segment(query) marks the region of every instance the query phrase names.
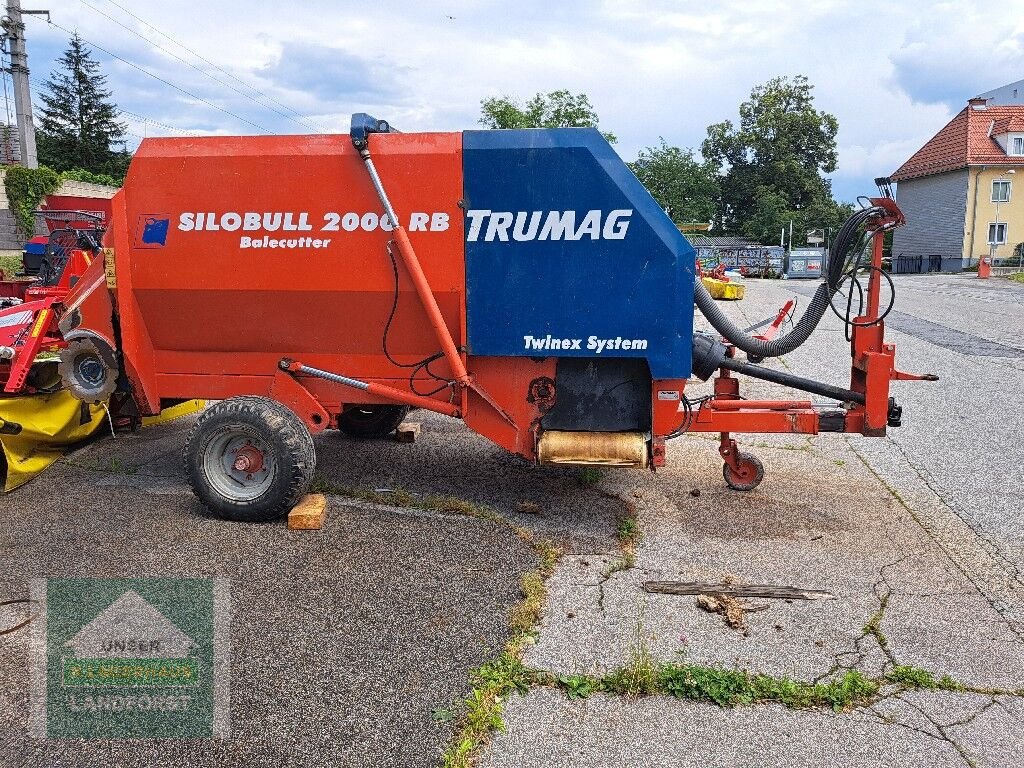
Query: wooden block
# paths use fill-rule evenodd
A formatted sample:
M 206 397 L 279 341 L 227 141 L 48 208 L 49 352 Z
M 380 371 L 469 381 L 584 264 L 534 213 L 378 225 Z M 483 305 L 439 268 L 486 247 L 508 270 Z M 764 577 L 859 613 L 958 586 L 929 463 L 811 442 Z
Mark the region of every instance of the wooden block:
M 409 423 L 403 422 L 396 428 L 396 438 L 399 443 L 414 443 L 420 434 L 421 425 L 417 423 Z
M 294 530 L 317 530 L 322 527 L 324 520 L 327 500 L 324 494 L 308 494 L 288 513 L 288 528 Z

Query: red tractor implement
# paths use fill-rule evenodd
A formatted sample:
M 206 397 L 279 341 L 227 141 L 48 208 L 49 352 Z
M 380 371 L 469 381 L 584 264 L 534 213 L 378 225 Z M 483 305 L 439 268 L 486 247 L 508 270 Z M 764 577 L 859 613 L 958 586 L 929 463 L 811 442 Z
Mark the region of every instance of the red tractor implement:
M 904 219 L 888 193 L 872 199 L 843 226 L 831 250 L 824 282 L 791 330 L 780 332 L 793 307 L 787 306 L 759 337 L 735 326 L 700 283 L 693 248 L 598 132 L 590 129 L 396 133 L 385 121 L 355 114 L 350 136 L 215 137 L 143 140 L 114 204 L 103 259 L 95 259 L 57 310 L 63 385 L 90 404 L 131 395 L 142 414 L 155 414 L 167 403 L 196 398 L 220 401 L 199 417 L 185 448 L 186 471 L 197 496 L 219 515 L 242 520 L 270 519 L 286 512 L 308 489 L 316 466 L 312 435 L 331 428 L 370 438 L 391 432 L 410 406 L 448 415 L 528 461 L 655 468 L 665 463 L 667 441 L 689 432 L 718 432 L 725 482 L 739 490 L 753 490 L 764 475 L 759 460 L 738 450 L 733 434 L 848 432 L 876 436 L 899 424 L 901 411 L 889 391 L 890 380 L 920 378 L 899 372 L 884 333 L 882 238 Z M 804 343 L 831 306 L 850 332 L 850 386 L 833 386 L 760 365 L 763 359 L 786 354 Z M 742 399 L 741 375 L 776 382 L 832 401 Z M 711 396 L 691 400 L 685 392 L 690 378 L 714 379 Z M 717 333 L 693 332 L 694 306 L 705 315 Z M 846 313 L 833 302 L 846 286 Z

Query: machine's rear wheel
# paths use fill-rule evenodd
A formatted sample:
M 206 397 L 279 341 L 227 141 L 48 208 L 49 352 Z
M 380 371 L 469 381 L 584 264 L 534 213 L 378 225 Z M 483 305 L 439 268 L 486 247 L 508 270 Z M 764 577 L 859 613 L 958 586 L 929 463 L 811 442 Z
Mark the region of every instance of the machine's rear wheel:
M 313 442 L 307 426 L 288 408 L 268 397 L 235 397 L 215 404 L 203 413 L 190 432 L 184 450 L 184 463 L 191 487 L 201 502 L 215 514 L 228 519 L 251 522 L 271 520 L 282 516 L 306 494 L 312 481 L 316 462 Z
M 344 411 L 338 418 L 338 426 L 339 430 L 350 436 L 360 438 L 383 438 L 395 431 L 405 418 L 409 411 L 409 407 L 392 405 L 359 405 Z
M 728 463 L 723 463 L 723 474 L 726 484 L 734 490 L 743 491 L 750 491 L 757 487 L 763 479 L 764 473 L 763 464 L 755 455 L 743 452 L 737 452 L 736 457 L 739 466 L 738 471 L 733 469 Z

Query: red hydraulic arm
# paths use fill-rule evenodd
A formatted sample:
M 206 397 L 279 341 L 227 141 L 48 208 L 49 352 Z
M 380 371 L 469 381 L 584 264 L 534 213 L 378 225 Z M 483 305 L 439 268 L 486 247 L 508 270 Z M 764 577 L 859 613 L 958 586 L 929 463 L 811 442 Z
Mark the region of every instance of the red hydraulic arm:
M 885 435 L 886 427 L 898 425 L 901 409 L 889 395 L 889 381 L 894 380 L 936 380 L 935 376 L 902 373 L 895 366 L 895 346 L 884 341 L 884 316 L 881 312 L 882 258 L 883 241 L 887 231 L 904 223 L 905 218 L 890 197 L 878 197 L 869 202 L 884 211 L 871 221 L 871 260 L 863 314 L 850 321 L 851 377 L 849 390 L 833 388 L 844 407 L 817 407 L 809 400 L 745 400 L 739 393 L 739 380 L 724 366 L 713 381 L 713 395 L 701 404 L 693 416 L 689 426 L 691 432 L 720 432 L 720 452 L 725 462 L 727 479 L 733 487 L 755 486 L 754 474 L 761 469 L 753 457 L 742 455 L 731 432 L 817 434 L 821 431 L 853 432 L 871 436 Z M 788 302 L 761 338 L 773 338 L 792 309 L 792 302 Z M 729 349 L 730 359 L 735 349 Z

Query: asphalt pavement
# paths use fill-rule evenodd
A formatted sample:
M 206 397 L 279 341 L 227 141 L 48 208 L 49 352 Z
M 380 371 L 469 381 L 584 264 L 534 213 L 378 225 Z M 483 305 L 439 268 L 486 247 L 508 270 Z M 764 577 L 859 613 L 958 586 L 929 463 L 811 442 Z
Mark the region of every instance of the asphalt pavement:
M 563 559 L 549 583 L 550 594 L 538 642 L 527 654 L 528 664 L 560 675 L 603 674 L 629 662 L 640 645 L 658 662 L 678 661 L 823 682 L 852 668 L 874 678 L 905 664 L 994 692 L 987 694 L 883 689 L 883 698 L 871 706 L 838 713 L 760 705 L 731 709 L 662 697 L 632 699 L 599 694 L 580 701 L 544 688 L 511 698 L 506 713 L 508 728 L 494 739 L 482 764 L 489 766 L 644 765 L 648 766 L 827 765 L 1019 766 L 1024 716 L 1020 697 L 995 692 L 1024 689 L 1024 586 L 1021 581 L 1024 448 L 1020 440 L 1024 341 L 1024 285 L 965 276 L 896 277 L 897 311 L 887 337 L 896 343 L 899 369 L 940 375 L 939 383 L 894 383 L 894 392 L 904 409 L 903 424 L 881 439 L 828 434 L 813 438 L 742 435 L 741 446 L 762 458 L 767 474 L 759 489 L 744 495 L 723 488 L 713 436 L 690 435 L 671 445 L 668 466 L 655 476 L 609 475 L 605 488 L 636 503 L 642 535 L 633 568 L 608 573 L 616 552 L 585 553 Z M 781 584 L 832 592 L 834 601 L 757 600 L 742 632 L 697 607 L 693 597 L 644 593 L 646 580 Z M 791 355 L 765 364 L 838 385 L 848 385 L 849 349 L 840 320 L 830 315 L 809 342 Z M 745 300 L 726 306 L 737 322 L 745 326 L 772 316 L 794 294 L 805 305 L 814 285 L 781 281 L 749 281 Z M 747 396 L 786 397 L 797 393 L 773 385 L 744 381 Z M 878 634 L 866 632 L 874 617 Z
M 417 413 L 424 429 L 417 443 L 362 442 L 329 433 L 316 439 L 320 478 L 336 487 L 450 495 L 488 506 L 512 523 L 554 540 L 566 551 L 551 577 L 539 635 L 525 653 L 528 665 L 559 674 L 600 674 L 623 665 L 641 643 L 656 661 L 684 661 L 822 681 L 853 668 L 873 677 L 904 663 L 991 693 L 892 690 L 870 707 L 838 712 L 759 705 L 730 708 L 669 698 L 598 695 L 576 700 L 547 687 L 512 695 L 505 707 L 506 728 L 481 753 L 481 765 L 831 765 L 1018 765 L 1024 727 L 1022 699 L 999 691 L 1024 688 L 1024 540 L 1020 414 L 1024 389 L 1024 285 L 940 275 L 896 277 L 897 301 L 889 331 L 901 370 L 937 373 L 941 382 L 894 384 L 905 418 L 886 438 L 741 436 L 744 448 L 760 456 L 767 472 L 761 487 L 747 495 L 725 489 L 713 436 L 691 435 L 672 442 L 667 467 L 654 474 L 607 470 L 596 485 L 581 483 L 575 469 L 531 467 L 449 419 Z M 0 635 L 0 765 L 9 766 L 401 766 L 434 765 L 454 734 L 453 714 L 470 689 L 469 672 L 499 651 L 508 639 L 508 610 L 520 599 L 519 578 L 536 565 L 536 555 L 508 523 L 330 496 L 326 528 L 318 532 L 288 531 L 282 523 L 246 525 L 210 519 L 190 494 L 179 464 L 187 420 L 92 444 L 57 464 L 45 476 L 0 500 L 0 600 L 28 596 L 29 580 L 43 576 L 220 576 L 231 589 L 231 736 L 226 740 L 78 741 L 36 739 L 28 734 L 28 632 Z M 686 597 L 645 593 L 644 580 L 725 580 L 827 589 L 833 601 L 767 600 L 739 632 Z M 839 321 L 831 316 L 806 346 L 772 365 L 841 385 L 848 382 L 849 353 Z M 746 325 L 773 315 L 788 296 L 806 296 L 809 284 L 750 280 L 745 299 L 727 308 Z M 618 570 L 617 522 L 627 505 L 636 510 L 641 534 L 633 567 Z M 749 396 L 785 394 L 775 385 L 743 383 Z M 0 607 L 0 628 L 24 617 L 19 606 Z M 885 645 L 864 630 L 873 616 Z

